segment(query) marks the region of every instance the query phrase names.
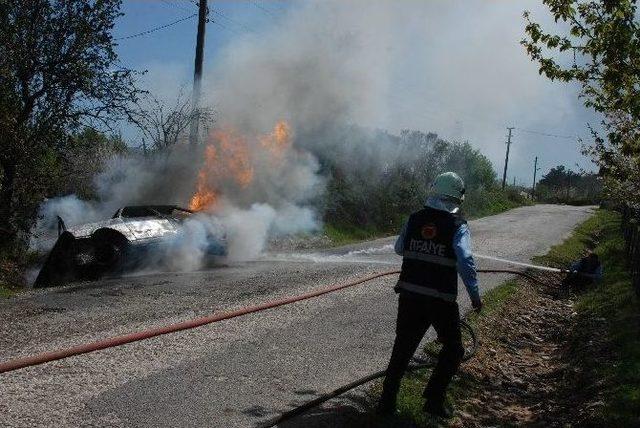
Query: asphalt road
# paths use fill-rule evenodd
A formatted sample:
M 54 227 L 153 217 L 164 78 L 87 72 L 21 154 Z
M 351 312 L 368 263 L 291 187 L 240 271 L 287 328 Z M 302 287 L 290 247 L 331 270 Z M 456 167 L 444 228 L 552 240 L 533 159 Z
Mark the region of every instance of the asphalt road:
M 41 426 L 160 427 L 255 427 L 285 410 L 350 381 L 385 367 L 392 345 L 397 300 L 391 277 L 303 302 L 194 329 L 0 375 L 0 426 L 13 427 Z M 0 301 L 0 361 L 174 322 L 289 295 L 399 266 L 400 259 L 392 253 L 393 237 L 326 251 L 270 254 L 257 261 L 194 273 L 158 273 L 69 286 L 57 289 L 29 292 L 14 298 Z M 593 209 L 588 207 L 537 205 L 470 222 L 475 252 L 526 262 L 564 239 Z M 332 426 L 332 418 L 346 407 L 329 405 L 286 426 Z M 486 291 L 505 279 L 500 276 L 480 275 L 482 289 Z M 460 302 L 466 311 L 470 303 L 461 287 Z M 479 267 L 496 266 L 479 260 Z

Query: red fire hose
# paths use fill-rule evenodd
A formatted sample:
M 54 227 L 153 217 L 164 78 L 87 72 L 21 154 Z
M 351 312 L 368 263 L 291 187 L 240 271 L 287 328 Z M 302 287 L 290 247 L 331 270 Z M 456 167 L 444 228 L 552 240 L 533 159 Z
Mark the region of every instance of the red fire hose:
M 113 347 L 183 330 L 190 329 L 228 319 L 285 305 L 323 295 L 332 292 L 355 286 L 374 279 L 399 273 L 398 269 L 371 275 L 345 283 L 326 287 L 299 295 L 286 297 L 256 305 L 194 319 L 141 331 L 82 344 L 59 350 L 41 353 L 11 360 L 0 363 L 0 373 L 8 372 L 27 367 Z M 479 273 L 509 273 L 521 275 L 535 281 L 540 281 L 524 272 L 513 270 L 478 270 Z
M 353 286 L 381 277 L 400 273 L 396 270 L 379 273 L 345 283 L 331 286 L 295 296 L 291 296 L 227 312 L 218 313 L 203 317 L 132 333 L 78 345 L 69 348 L 37 354 L 0 363 L 0 374 L 27 367 L 65 358 L 147 339 L 157 336 L 185 330 L 252 313 L 308 299 Z

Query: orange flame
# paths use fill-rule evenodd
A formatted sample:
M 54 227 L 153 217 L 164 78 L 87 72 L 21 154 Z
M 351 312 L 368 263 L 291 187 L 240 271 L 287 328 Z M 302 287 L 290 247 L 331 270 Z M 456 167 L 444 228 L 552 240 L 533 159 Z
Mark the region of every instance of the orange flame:
M 247 188 L 254 179 L 254 164 L 255 158 L 251 156 L 249 140 L 232 128 L 221 128 L 212 132 L 209 143 L 205 149 L 205 155 L 204 164 L 199 171 L 196 184 L 196 190 L 189 203 L 189 209 L 196 211 L 215 208 L 219 200 L 219 188 L 222 184 L 231 182 L 243 189 Z M 289 125 L 283 121 L 279 121 L 270 134 L 256 137 L 255 141 L 260 142 L 253 144 L 255 150 L 262 148 L 269 158 L 280 164 L 291 145 L 290 138 L 291 131 Z
M 201 168 L 198 174 L 197 187 L 196 193 L 193 195 L 189 204 L 189 209 L 195 211 L 199 211 L 211 206 L 214 206 L 217 202 L 218 194 L 208 187 L 208 176 L 207 171 L 211 169 L 215 164 L 217 159 L 217 152 L 214 146 L 208 145 L 205 149 L 205 166 Z
M 271 134 L 260 138 L 260 143 L 273 157 L 279 161 L 281 161 L 285 153 L 289 148 L 291 144 L 290 135 L 291 134 L 289 125 L 284 121 L 278 121 L 276 124 Z
M 229 177 L 235 180 L 244 189 L 252 182 L 254 173 L 246 138 L 236 133 L 238 132 L 230 130 L 217 130 L 213 132 L 213 139 L 218 142 L 224 162 L 217 166 L 221 169 L 217 170 L 222 173 L 223 177 Z

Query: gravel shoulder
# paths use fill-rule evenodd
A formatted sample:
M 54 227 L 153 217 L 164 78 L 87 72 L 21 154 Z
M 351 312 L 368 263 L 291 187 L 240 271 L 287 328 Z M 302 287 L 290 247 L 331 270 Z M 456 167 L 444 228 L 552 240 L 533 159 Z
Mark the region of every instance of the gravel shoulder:
M 392 279 L 380 279 L 359 287 L 304 302 L 212 325 L 0 375 L 0 412 L 5 426 L 255 426 L 296 404 L 373 371 L 383 368 L 392 345 L 396 306 Z M 35 291 L 1 301 L 0 360 L 7 359 L 187 319 L 222 310 L 244 306 L 397 267 L 400 261 L 392 252 L 393 237 L 329 250 L 271 253 L 256 261 L 193 273 L 156 273 L 69 286 L 54 290 Z M 567 236 L 575 225 L 592 213 L 592 207 L 537 205 L 470 222 L 476 252 L 527 262 Z M 500 283 L 505 277 L 480 276 L 484 290 Z M 467 296 L 461 291 L 460 304 L 468 309 Z M 490 267 L 484 260 L 479 266 Z

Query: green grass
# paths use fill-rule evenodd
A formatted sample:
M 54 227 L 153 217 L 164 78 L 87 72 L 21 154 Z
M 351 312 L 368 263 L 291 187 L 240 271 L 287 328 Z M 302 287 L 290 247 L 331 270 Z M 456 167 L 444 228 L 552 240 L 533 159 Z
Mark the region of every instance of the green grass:
M 625 264 L 624 245 L 620 225 L 620 217 L 617 213 L 599 209 L 596 214 L 580 226 L 574 235 L 562 244 L 552 248 L 548 256 L 541 258 L 541 262 L 558 263 L 577 258 L 587 246 L 595 246 L 595 251 L 601 259 L 604 269 L 604 277 L 602 283 L 592 288 L 577 298 L 575 309 L 578 315 L 577 333 L 584 337 L 589 337 L 592 332 L 594 319 L 606 319 L 606 330 L 611 346 L 612 361 L 608 364 L 590 364 L 589 355 L 584 355 L 585 365 L 591 369 L 595 378 L 608 380 L 604 383 L 605 406 L 601 414 L 603 426 L 640 426 L 640 333 L 640 304 L 631 285 L 631 279 Z
M 15 296 L 15 291 L 8 289 L 2 286 L 0 286 L 0 298 L 8 298 L 13 296 L 14 294 Z
M 465 215 L 468 219 L 476 219 L 501 213 L 520 206 L 533 205 L 532 201 L 520 196 L 517 190 L 510 188 L 504 191 L 497 189 L 484 190 L 475 194 L 471 194 L 463 204 L 463 208 Z
M 482 297 L 483 301 L 483 307 L 481 313 L 472 312 L 467 316 L 466 320 L 473 328 L 482 319 L 491 315 L 500 309 L 506 301 L 510 299 L 518 290 L 518 283 L 514 280 L 509 280 L 485 293 Z
M 330 239 L 333 245 L 339 246 L 383 237 L 391 235 L 391 234 L 385 231 L 374 229 L 376 228 L 363 228 L 355 226 L 340 226 L 328 224 L 324 226 L 324 232 Z
M 514 190 L 503 191 L 498 189 L 491 189 L 489 190 L 484 190 L 469 196 L 462 206 L 464 215 L 468 219 L 475 219 L 501 213 L 520 206 L 529 205 L 534 203 L 522 197 Z M 383 229 L 372 224 L 366 227 L 354 225 L 329 223 L 325 225 L 324 232 L 336 246 L 349 244 L 393 235 L 397 234 L 409 213 L 405 216 L 399 215 L 393 219 L 389 219 L 391 224 L 397 225 L 397 227 L 390 227 L 388 223 Z

